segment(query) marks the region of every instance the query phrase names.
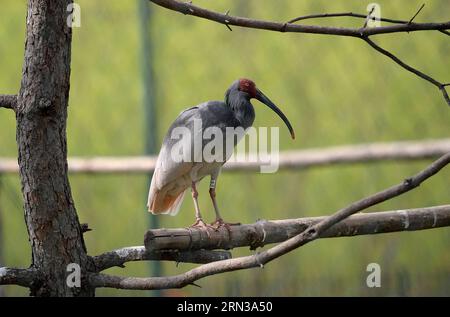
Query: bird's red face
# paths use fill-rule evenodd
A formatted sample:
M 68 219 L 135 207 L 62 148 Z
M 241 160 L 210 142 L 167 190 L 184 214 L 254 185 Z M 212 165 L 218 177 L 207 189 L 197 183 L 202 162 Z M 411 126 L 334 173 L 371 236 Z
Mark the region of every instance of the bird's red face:
M 243 78 L 239 80 L 239 90 L 245 92 L 249 94 L 251 98 L 256 98 L 256 96 L 257 92 L 255 83 L 251 80 Z
M 281 119 L 285 122 L 290 132 L 293 139 L 295 139 L 295 134 L 293 129 L 288 119 L 283 113 L 268 97 L 263 94 L 261 90 L 258 89 L 253 81 L 248 79 L 243 78 L 239 80 L 239 85 L 238 90 L 246 93 L 251 97 L 249 98 L 254 98 L 258 100 L 266 105 L 270 108 L 277 114 L 279 115 Z M 233 83 L 233 87 L 235 87 Z

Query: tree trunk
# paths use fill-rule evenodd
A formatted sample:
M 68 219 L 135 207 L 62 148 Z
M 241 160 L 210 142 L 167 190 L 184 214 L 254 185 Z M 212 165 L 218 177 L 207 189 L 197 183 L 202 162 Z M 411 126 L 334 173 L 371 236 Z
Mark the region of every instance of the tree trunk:
M 69 287 L 66 283 L 68 263 L 78 263 L 83 272 L 92 266 L 87 255 L 80 225 L 72 197 L 68 178 L 66 132 L 66 125 L 70 78 L 71 44 L 72 32 L 66 21 L 69 14 L 67 7 L 73 0 L 28 0 L 25 54 L 21 86 L 16 113 L 18 154 L 26 223 L 32 248 L 32 266 L 42 274 L 42 279 L 31 288 L 31 294 L 37 296 L 93 296 L 95 292 L 81 281 L 81 288 Z

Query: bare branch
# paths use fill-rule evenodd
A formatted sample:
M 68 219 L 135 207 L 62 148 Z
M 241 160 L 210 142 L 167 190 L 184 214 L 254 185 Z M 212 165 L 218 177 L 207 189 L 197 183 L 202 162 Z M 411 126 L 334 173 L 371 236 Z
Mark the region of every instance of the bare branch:
M 230 249 L 248 246 L 253 250 L 268 244 L 282 242 L 301 233 L 311 226 L 317 224 L 327 217 L 316 217 L 269 221 L 261 220 L 256 223 L 230 227 L 230 232 L 224 228 L 209 232 L 208 238 L 204 230 L 172 229 L 159 229 L 149 230 L 145 236 L 145 245 L 148 250 L 162 250 L 175 249 L 179 251 L 203 249 Z M 450 226 L 450 205 L 433 207 L 368 213 L 354 215 L 338 223 L 319 236 L 325 238 L 362 235 L 375 234 L 411 230 L 420 230 L 441 227 Z
M 413 189 L 418 186 L 424 181 L 441 170 L 445 166 L 450 163 L 450 153 L 443 156 L 434 162 L 425 169 L 412 177 L 407 179 L 401 183 L 353 203 L 321 221 L 299 234 L 269 249 L 258 254 L 205 264 L 179 275 L 166 277 L 139 278 L 111 276 L 97 273 L 89 275 L 89 280 L 92 286 L 97 287 L 109 287 L 127 289 L 154 289 L 179 288 L 190 284 L 204 277 L 221 273 L 257 267 L 261 267 L 265 264 L 285 254 L 318 238 L 334 225 L 344 219 L 357 212 L 400 195 Z
M 363 39 L 377 51 L 389 57 L 402 67 L 437 86 L 443 95 L 446 102 L 450 106 L 450 99 L 443 84 L 406 64 L 390 53 L 377 45 L 369 39 L 369 36 L 381 34 L 404 32 L 410 32 L 422 30 L 437 30 L 449 35 L 447 31 L 450 27 L 450 21 L 441 23 L 411 23 L 422 9 L 423 5 L 408 22 L 398 20 L 386 19 L 382 19 L 391 23 L 396 23 L 395 25 L 367 28 L 367 22 L 370 18 L 373 10 L 367 15 L 362 15 L 350 13 L 319 14 L 306 16 L 296 18 L 284 23 L 258 20 L 241 17 L 230 16 L 228 13 L 224 14 L 212 11 L 196 6 L 189 2 L 182 2 L 175 0 L 149 0 L 156 4 L 171 10 L 180 12 L 184 14 L 191 15 L 224 24 L 229 28 L 230 25 L 234 25 L 248 28 L 261 29 L 273 31 L 320 34 L 355 37 Z M 338 16 L 364 17 L 366 20 L 363 27 L 358 29 L 352 28 L 293 24 L 293 22 L 314 18 L 335 17 Z
M 150 252 L 146 250 L 144 246 L 137 246 L 133 247 L 129 247 L 115 250 L 92 257 L 97 271 L 101 271 L 116 266 L 122 267 L 124 263 L 134 261 L 145 261 L 149 260 L 154 261 L 170 261 L 190 263 L 198 263 L 202 264 L 231 258 L 231 253 L 226 251 L 215 251 L 199 250 L 184 252 L 180 252 L 177 250 L 171 250 Z
M 442 83 L 427 75 L 405 63 L 393 54 L 386 50 L 382 48 L 367 37 L 364 38 L 364 40 L 373 48 L 380 53 L 388 57 L 403 68 L 436 86 L 442 93 L 446 102 L 450 107 L 450 99 L 445 88 L 445 84 Z
M 0 267 L 0 285 L 17 285 L 25 287 L 31 287 L 33 283 L 37 281 L 39 277 L 38 272 L 34 269 L 30 268 L 26 269 L 20 269 L 14 268 Z
M 423 182 L 438 172 L 448 164 L 450 163 L 450 153 L 447 153 L 417 174 L 411 177 L 406 179 L 401 183 L 392 187 L 382 191 L 360 200 L 337 212 L 306 231 L 305 242 L 309 234 L 313 239 L 332 226 L 342 220 L 357 212 L 365 209 L 369 207 L 380 203 L 398 196 L 411 190 L 419 186 Z
M 258 20 L 228 15 L 223 14 L 205 9 L 194 5 L 188 2 L 182 2 L 174 0 L 149 0 L 158 5 L 177 12 L 202 18 L 220 23 L 225 24 L 249 28 L 259 29 L 282 32 L 287 32 L 306 33 L 332 35 L 357 37 L 360 38 L 371 35 L 404 32 L 409 32 L 425 30 L 445 30 L 450 29 L 450 21 L 441 23 L 416 23 L 387 26 L 372 28 L 364 28 L 360 29 L 352 28 L 335 27 L 308 25 L 297 25 L 289 23 Z
M 11 109 L 15 110 L 17 105 L 17 95 L 0 95 L 0 108 L 4 108 Z
M 338 164 L 343 164 L 403 160 L 419 160 L 436 158 L 450 151 L 450 139 L 429 139 L 431 140 L 415 141 L 388 142 L 338 146 L 333 147 L 281 152 L 279 158 L 279 169 L 301 169 Z M 119 157 L 69 158 L 69 169 L 71 173 L 147 173 L 153 171 L 157 157 L 148 157 Z M 237 157 L 237 161 L 225 163 L 224 169 L 228 171 L 238 171 L 243 172 L 258 171 L 261 165 L 257 159 L 247 160 Z M 17 159 L 0 159 L 0 173 L 18 173 Z

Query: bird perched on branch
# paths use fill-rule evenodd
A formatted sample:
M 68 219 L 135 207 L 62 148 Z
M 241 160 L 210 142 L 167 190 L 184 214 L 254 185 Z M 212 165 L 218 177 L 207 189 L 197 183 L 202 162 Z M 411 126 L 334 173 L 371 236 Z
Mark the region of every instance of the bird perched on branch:
M 223 165 L 232 154 L 232 149 L 243 136 L 243 134 L 228 132 L 239 128 L 244 131 L 253 125 L 255 115 L 254 108 L 250 101 L 253 97 L 265 104 L 281 117 L 287 126 L 294 140 L 295 136 L 292 126 L 286 117 L 278 107 L 256 87 L 254 81 L 247 79 L 239 79 L 232 84 L 226 92 L 224 101 L 209 101 L 183 111 L 175 120 L 170 127 L 164 139 L 156 164 L 149 191 L 147 209 L 154 214 L 165 214 L 176 215 L 180 208 L 186 190 L 190 187 L 194 203 L 196 220 L 192 226 L 207 228 L 211 226 L 216 227 L 231 225 L 223 221 L 218 209 L 215 190 L 218 176 Z M 203 221 L 198 202 L 197 182 L 210 175 L 210 187 L 209 192 L 215 212 L 216 220 L 209 226 Z M 214 134 L 216 143 L 215 147 L 207 144 Z M 213 159 L 204 154 L 208 147 L 212 150 L 209 154 Z M 231 142 L 231 154 L 228 146 Z

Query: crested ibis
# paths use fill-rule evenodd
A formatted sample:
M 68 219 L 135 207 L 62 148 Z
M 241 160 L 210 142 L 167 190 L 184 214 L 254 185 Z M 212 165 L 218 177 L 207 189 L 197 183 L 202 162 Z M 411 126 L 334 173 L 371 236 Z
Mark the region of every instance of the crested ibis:
M 195 138 L 202 138 L 204 131 L 208 128 L 215 127 L 224 132 L 227 127 L 236 128 L 240 127 L 245 130 L 252 126 L 255 116 L 254 108 L 250 101 L 253 97 L 271 108 L 284 122 L 287 126 L 293 139 L 295 135 L 292 127 L 289 121 L 280 109 L 256 87 L 254 81 L 247 79 L 238 79 L 226 91 L 224 101 L 209 101 L 183 111 L 175 120 L 170 127 L 163 141 L 157 160 L 148 195 L 148 210 L 154 214 L 164 214 L 177 215 L 186 190 L 190 187 L 194 203 L 196 220 L 191 227 L 200 227 L 204 228 L 226 226 L 231 225 L 223 221 L 217 205 L 215 188 L 220 171 L 224 163 L 228 160 L 232 153 L 228 153 L 222 160 L 210 161 L 203 158 L 193 159 L 205 147 L 205 140 L 200 140 L 200 149 L 195 149 Z M 196 184 L 208 174 L 210 178 L 209 194 L 215 211 L 216 219 L 210 226 L 203 221 L 199 208 Z M 184 128 L 193 133 L 193 137 L 189 138 L 188 152 L 191 159 L 185 160 L 174 159 L 173 150 L 177 143 L 173 132 L 178 128 Z M 196 120 L 201 122 L 201 134 L 193 131 Z M 232 147 L 240 140 L 233 137 Z

